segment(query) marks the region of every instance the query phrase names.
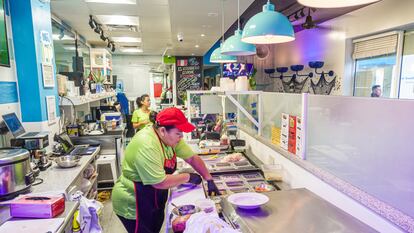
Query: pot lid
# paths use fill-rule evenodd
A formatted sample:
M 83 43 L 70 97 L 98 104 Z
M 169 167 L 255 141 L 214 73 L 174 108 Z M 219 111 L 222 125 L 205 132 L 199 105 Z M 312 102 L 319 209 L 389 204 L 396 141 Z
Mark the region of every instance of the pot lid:
M 0 148 L 0 165 L 1 165 L 17 161 L 24 159 L 28 159 L 29 158 L 29 154 L 28 150 L 22 149 L 10 149 Z

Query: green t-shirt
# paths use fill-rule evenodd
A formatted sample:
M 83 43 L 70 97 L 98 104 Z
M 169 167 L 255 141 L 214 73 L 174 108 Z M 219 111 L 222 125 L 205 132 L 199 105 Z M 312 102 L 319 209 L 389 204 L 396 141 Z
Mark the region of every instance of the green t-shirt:
M 115 185 L 112 192 L 112 200 L 114 212 L 123 217 L 129 219 L 135 219 L 135 206 L 134 181 L 142 182 L 145 185 L 152 185 L 162 182 L 166 176 L 164 169 L 164 159 L 167 158 L 169 159 L 173 157 L 173 148 L 162 144 L 165 150 L 165 158 L 161 146 L 161 145 L 155 132 L 152 126 L 147 126 L 136 134 L 132 139 L 125 150 L 125 156 L 122 162 L 122 173 Z M 177 156 L 183 159 L 187 159 L 194 155 L 191 147 L 181 140 L 174 149 Z
M 132 117 L 131 122 L 133 123 L 137 123 L 147 121 L 149 122 L 149 112 L 147 113 L 145 113 L 141 108 L 139 109 L 134 111 Z M 143 124 L 138 127 L 138 130 L 140 130 L 146 126 L 147 124 Z M 149 124 L 151 123 L 147 123 Z

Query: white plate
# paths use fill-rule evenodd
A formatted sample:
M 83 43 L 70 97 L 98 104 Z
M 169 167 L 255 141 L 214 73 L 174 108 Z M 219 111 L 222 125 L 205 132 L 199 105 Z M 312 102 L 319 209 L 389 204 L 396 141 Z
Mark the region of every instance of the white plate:
M 236 193 L 229 196 L 227 200 L 232 204 L 233 204 L 240 208 L 245 209 L 252 209 L 257 208 L 266 203 L 269 201 L 269 198 L 265 195 L 259 193 L 249 192 L 246 192 L 242 193 Z

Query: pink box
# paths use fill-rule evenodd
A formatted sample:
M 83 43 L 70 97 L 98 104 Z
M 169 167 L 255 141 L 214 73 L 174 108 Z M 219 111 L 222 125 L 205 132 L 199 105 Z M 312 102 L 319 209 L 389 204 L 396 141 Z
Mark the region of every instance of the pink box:
M 18 199 L 11 202 L 10 209 L 10 213 L 12 217 L 31 218 L 52 218 L 64 212 L 65 208 L 65 201 L 63 196 L 24 196 Z

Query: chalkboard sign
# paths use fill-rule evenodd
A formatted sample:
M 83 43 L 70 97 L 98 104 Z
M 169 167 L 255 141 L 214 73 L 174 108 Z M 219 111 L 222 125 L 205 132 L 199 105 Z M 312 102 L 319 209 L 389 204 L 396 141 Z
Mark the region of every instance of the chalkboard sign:
M 177 105 L 182 105 L 187 98 L 186 93 L 187 90 L 200 90 L 202 87 L 202 57 L 176 57 L 176 81 Z

